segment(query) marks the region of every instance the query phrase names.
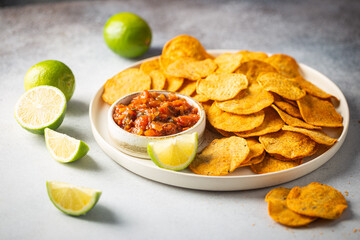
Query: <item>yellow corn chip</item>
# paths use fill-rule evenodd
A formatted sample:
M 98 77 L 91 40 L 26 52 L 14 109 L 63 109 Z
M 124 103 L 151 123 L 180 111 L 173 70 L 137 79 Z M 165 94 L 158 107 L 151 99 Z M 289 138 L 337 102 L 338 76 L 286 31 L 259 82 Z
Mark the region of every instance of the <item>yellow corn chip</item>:
M 332 104 L 328 101 L 320 99 L 311 95 L 307 94 L 306 96 L 299 100 L 297 102 L 302 116 L 305 121 L 306 122 L 313 125 L 327 127 L 343 127 L 342 121 L 343 121 L 342 117 L 336 110 Z
M 307 225 L 318 218 L 305 216 L 297 213 L 291 210 L 287 206 L 287 197 L 290 191 L 290 189 L 280 187 L 272 190 L 268 194 L 265 199 L 268 203 L 268 211 L 271 218 L 277 222 L 284 225 L 291 227 L 298 227 Z
M 206 96 L 210 99 L 219 101 L 223 101 L 228 100 L 233 98 L 243 89 L 247 88 L 248 84 L 247 80 L 245 75 L 241 74 L 229 73 L 223 73 L 221 74 L 216 73 L 209 75 L 206 79 L 202 79 L 198 81 L 197 88 L 197 92 Z
M 154 70 L 149 73 L 151 74 L 147 74 L 151 77 L 151 89 L 157 90 L 161 90 L 164 89 L 166 82 L 166 78 L 162 71 L 158 70 Z
M 238 115 L 230 113 L 225 112 L 220 109 L 213 103 L 207 113 L 208 121 L 214 128 L 230 132 L 234 132 L 245 131 L 253 129 L 261 125 L 264 120 L 265 115 L 263 111 L 248 115 Z
M 226 175 L 230 173 L 236 169 L 246 158 L 250 151 L 246 140 L 239 137 L 233 136 L 233 137 L 218 139 L 213 140 L 210 145 L 209 145 L 200 153 L 196 157 L 189 167 L 194 173 L 204 175 L 210 175 L 217 176 Z
M 291 126 L 298 127 L 300 127 L 310 129 L 321 129 L 321 127 L 315 126 L 307 123 L 297 118 L 293 117 L 290 115 L 284 112 L 274 105 L 271 106 L 274 108 L 285 123 Z
M 217 107 L 224 111 L 237 114 L 250 114 L 255 113 L 269 106 L 273 103 L 274 99 L 273 95 L 267 91 L 266 91 L 258 84 L 254 83 L 246 89 L 242 91 L 233 99 L 221 102 L 216 102 Z
M 317 143 L 329 146 L 333 145 L 337 140 L 328 136 L 327 134 L 321 131 L 317 130 L 310 130 L 296 127 L 284 125 L 282 129 L 282 130 L 289 131 L 298 132 L 303 134 L 307 136 Z
M 298 166 L 302 164 L 302 160 L 290 161 L 287 162 L 276 159 L 267 154 L 261 163 L 257 164 L 254 164 L 250 166 L 252 171 L 255 173 L 260 174 L 275 172 L 284 170 L 292 168 Z
M 270 133 L 279 131 L 283 127 L 284 123 L 277 113 L 271 108 L 266 108 L 265 110 L 264 108 L 265 116 L 264 120 L 261 125 L 257 127 L 252 130 L 240 132 L 235 132 L 236 135 L 242 137 L 251 137 L 264 135 Z
M 168 66 L 166 70 L 165 69 L 166 74 L 175 77 L 181 77 L 185 78 L 189 80 L 193 80 L 195 81 L 206 77 L 212 73 L 214 72 L 217 67 L 216 63 L 213 60 L 209 59 L 201 60 L 197 60 L 190 58 L 182 58 L 177 60 Z
M 287 55 L 283 54 L 274 54 L 266 59 L 265 61 L 275 67 L 280 74 L 287 78 L 294 78 L 300 76 L 299 67 L 299 66 L 295 59 Z
M 294 100 L 296 100 L 300 99 L 306 95 L 306 93 L 296 82 L 277 73 L 273 73 L 269 72 L 271 73 L 260 74 L 262 75 L 258 76 L 257 80 L 265 90 L 277 93 L 279 95 L 287 99 Z
M 106 103 L 111 104 L 120 98 L 128 94 L 139 91 L 149 90 L 151 86 L 151 78 L 147 75 L 138 69 L 132 68 L 123 71 L 116 75 L 105 83 L 102 98 Z
M 314 153 L 314 149 L 316 148 L 316 143 L 308 137 L 302 134 L 296 132 L 284 131 L 279 131 L 279 132 L 267 134 L 259 137 L 259 140 L 263 145 L 266 151 L 270 154 L 274 154 L 279 155 L 287 159 L 297 159 L 309 156 Z
M 243 55 L 238 53 L 224 53 L 215 58 L 214 60 L 218 67 L 216 71 L 218 73 L 232 73 L 240 66 Z
M 347 203 L 345 198 L 340 192 L 333 188 L 329 186 L 315 182 L 314 182 L 304 187 L 294 187 L 289 193 L 287 197 L 287 204 L 288 208 L 295 212 L 308 216 L 314 217 L 318 217 L 326 219 L 335 219 L 340 217 L 342 213 L 347 207 Z

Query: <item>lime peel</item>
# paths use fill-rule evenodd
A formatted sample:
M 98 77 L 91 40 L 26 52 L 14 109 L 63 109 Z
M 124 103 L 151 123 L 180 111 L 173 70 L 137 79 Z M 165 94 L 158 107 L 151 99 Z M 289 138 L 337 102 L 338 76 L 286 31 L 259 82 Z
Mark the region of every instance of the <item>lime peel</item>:
M 55 131 L 47 128 L 45 130 L 45 139 L 46 145 L 51 154 L 53 158 L 60 162 L 65 163 L 76 161 L 86 155 L 89 150 L 88 145 L 82 141 L 61 133 Z
M 99 190 L 95 189 L 76 186 L 72 184 L 54 181 L 47 181 L 46 183 L 48 195 L 53 205 L 61 211 L 69 215 L 77 216 L 86 214 L 90 210 L 95 206 L 98 201 L 100 197 L 102 192 Z
M 154 163 L 158 166 L 169 170 L 173 170 L 177 171 L 185 169 L 194 159 L 196 155 L 198 144 L 198 137 L 196 132 L 193 133 L 181 135 L 174 138 L 158 141 L 154 141 L 149 143 L 147 148 L 148 154 Z

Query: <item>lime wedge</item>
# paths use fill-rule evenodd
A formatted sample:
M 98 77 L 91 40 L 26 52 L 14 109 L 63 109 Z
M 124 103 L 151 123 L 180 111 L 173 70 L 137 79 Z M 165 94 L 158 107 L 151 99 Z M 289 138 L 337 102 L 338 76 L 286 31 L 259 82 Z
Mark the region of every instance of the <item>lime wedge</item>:
M 45 139 L 46 145 L 52 156 L 58 161 L 64 163 L 72 162 L 79 159 L 87 154 L 89 148 L 87 144 L 80 140 L 78 140 L 67 135 L 55 131 L 47 128 L 45 130 Z
M 62 91 L 57 88 L 50 86 L 39 86 L 31 89 L 24 93 L 20 98 L 17 103 L 15 107 L 15 117 L 19 124 L 25 129 L 33 133 L 40 134 L 44 134 L 44 129 L 47 128 L 55 129 L 60 126 L 65 116 L 66 106 L 66 99 Z
M 45 184 L 47 185 L 47 190 L 49 197 L 52 202 L 58 209 L 67 214 L 76 216 L 83 215 L 93 208 L 99 199 L 101 195 L 101 191 L 94 189 L 76 186 L 68 183 L 64 183 L 55 181 L 49 181 Z
M 198 144 L 198 139 L 196 131 L 195 133 L 181 135 L 175 138 L 158 141 L 150 142 L 148 145 L 147 150 L 150 157 L 155 164 L 162 168 L 178 171 L 184 169 L 192 162 L 196 155 Z

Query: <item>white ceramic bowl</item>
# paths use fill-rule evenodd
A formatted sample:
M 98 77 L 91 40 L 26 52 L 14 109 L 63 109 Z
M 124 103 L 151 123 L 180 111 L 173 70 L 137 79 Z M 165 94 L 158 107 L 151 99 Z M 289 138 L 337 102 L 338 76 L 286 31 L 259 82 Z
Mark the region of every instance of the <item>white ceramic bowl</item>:
M 142 136 L 127 132 L 115 123 L 113 119 L 113 115 L 114 109 L 118 104 L 128 105 L 134 97 L 138 96 L 142 92 L 136 92 L 125 96 L 119 99 L 111 105 L 109 109 L 107 118 L 108 122 L 108 128 L 109 134 L 112 140 L 116 143 L 116 147 L 121 151 L 129 155 L 137 157 L 150 159 L 147 153 L 147 146 L 150 141 L 160 141 L 166 139 L 173 138 L 180 135 L 185 134 L 189 134 L 197 131 L 198 137 L 198 144 L 200 145 L 204 138 L 204 133 L 206 125 L 206 115 L 204 110 L 201 104 L 192 98 L 178 93 L 175 93 L 178 97 L 186 100 L 189 104 L 198 109 L 198 113 L 200 117 L 199 121 L 191 128 L 176 134 L 166 136 L 154 137 Z M 166 95 L 171 92 L 160 90 L 149 90 L 149 92 L 154 92 L 161 93 Z

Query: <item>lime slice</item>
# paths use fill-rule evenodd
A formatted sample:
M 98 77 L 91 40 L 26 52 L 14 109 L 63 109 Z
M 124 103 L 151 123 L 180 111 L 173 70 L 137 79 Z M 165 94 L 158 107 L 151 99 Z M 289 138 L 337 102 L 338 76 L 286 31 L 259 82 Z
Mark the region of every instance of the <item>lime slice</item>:
M 95 206 L 101 195 L 101 191 L 94 189 L 76 186 L 71 184 L 54 181 L 50 181 L 46 182 L 48 195 L 53 204 L 60 210 L 65 213 L 71 215 L 77 216 L 86 214 L 90 210 Z
M 45 128 L 49 128 L 54 129 L 58 128 L 61 124 L 65 116 L 66 106 L 66 99 L 62 91 L 55 87 L 49 86 L 39 86 L 31 89 L 23 94 L 18 101 L 15 107 L 15 117 L 19 124 L 25 129 L 33 133 L 39 134 L 43 134 Z
M 149 155 L 153 162 L 160 167 L 171 170 L 180 170 L 184 169 L 192 162 L 196 155 L 198 144 L 198 139 L 196 131 L 195 133 L 181 135 L 175 138 L 158 141 L 150 142 L 147 149 Z
M 86 155 L 89 150 L 89 148 L 87 144 L 80 140 L 78 140 L 67 135 L 55 131 L 47 128 L 45 130 L 45 139 L 46 145 L 52 156 L 58 161 L 64 163 L 72 162 Z

